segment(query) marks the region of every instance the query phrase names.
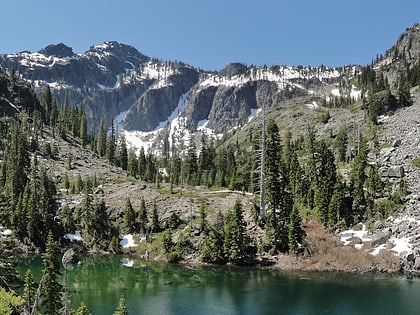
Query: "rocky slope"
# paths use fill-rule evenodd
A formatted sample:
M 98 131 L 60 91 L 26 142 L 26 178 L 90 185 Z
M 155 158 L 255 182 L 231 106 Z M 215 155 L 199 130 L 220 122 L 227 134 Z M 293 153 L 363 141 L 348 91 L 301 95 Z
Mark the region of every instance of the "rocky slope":
M 381 140 L 391 145 L 381 150 L 380 154 L 381 164 L 382 168 L 387 170 L 388 177 L 395 180 L 399 179 L 399 175 L 403 175 L 407 183 L 408 194 L 405 198 L 405 204 L 395 218 L 389 218 L 384 226 L 380 227 L 382 231 L 390 231 L 389 237 L 406 240 L 410 245 L 404 254 L 410 261 L 415 262 L 415 269 L 420 270 L 420 168 L 413 165 L 413 160 L 420 158 L 420 93 L 416 92 L 413 96 L 414 103 L 410 107 L 401 109 L 391 116 L 384 117 L 383 122 L 383 136 Z

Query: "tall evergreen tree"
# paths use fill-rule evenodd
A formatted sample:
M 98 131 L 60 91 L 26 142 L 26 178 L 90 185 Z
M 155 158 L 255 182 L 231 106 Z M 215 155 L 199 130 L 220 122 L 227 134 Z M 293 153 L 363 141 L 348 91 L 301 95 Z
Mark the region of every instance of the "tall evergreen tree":
M 146 204 L 144 198 L 142 198 L 141 201 L 140 205 L 139 220 L 138 218 L 139 225 L 141 232 L 146 233 L 147 229 L 148 222 L 148 218 Z
M 110 133 L 107 140 L 106 152 L 107 158 L 110 163 L 115 163 L 116 151 L 116 147 L 117 147 L 115 131 L 113 119 L 111 119 L 111 122 Z
M 57 245 L 53 239 L 53 235 L 50 231 L 47 238 L 46 246 L 46 250 L 42 257 L 44 269 L 44 275 L 42 280 L 41 299 L 41 303 L 43 311 L 43 314 L 54 315 L 59 314 L 63 306 L 62 296 L 63 288 L 59 281 L 60 274 L 59 267 L 60 267 L 59 262 L 57 258 Z
M 33 275 L 30 269 L 29 268 L 25 274 L 23 293 L 22 297 L 25 301 L 27 308 L 28 313 L 32 312 L 33 305 L 35 301 L 36 293 L 37 288 L 34 281 Z
M 153 201 L 152 219 L 152 226 L 151 228 L 152 232 L 157 233 L 161 231 L 161 227 L 160 226 L 158 213 L 156 200 Z
M 299 247 L 302 243 L 303 235 L 304 233 L 301 226 L 301 222 L 302 220 L 300 215 L 299 208 L 298 204 L 294 204 L 293 208 L 290 214 L 290 220 L 288 228 L 288 243 L 289 251 L 293 253 L 295 253 L 298 251 Z
M 127 228 L 129 233 L 135 233 L 137 224 L 136 220 L 136 216 L 135 212 L 133 208 L 129 197 L 126 198 L 126 199 L 123 216 L 124 224 L 126 228 Z
M 225 227 L 224 244 L 223 246 L 225 255 L 228 260 L 229 261 L 237 264 L 245 262 L 250 256 L 249 248 L 250 246 L 250 239 L 246 231 L 246 223 L 244 219 L 242 205 L 238 199 L 235 203 L 233 210 L 229 215 L 227 219 Z
M 128 170 L 128 153 L 127 144 L 125 138 L 125 137 L 122 133 L 120 137 L 119 136 L 118 154 L 119 166 L 124 170 Z
M 98 134 L 97 139 L 97 146 L 96 150 L 98 154 L 102 157 L 104 157 L 107 151 L 107 139 L 105 125 L 104 119 L 101 119 L 99 126 Z

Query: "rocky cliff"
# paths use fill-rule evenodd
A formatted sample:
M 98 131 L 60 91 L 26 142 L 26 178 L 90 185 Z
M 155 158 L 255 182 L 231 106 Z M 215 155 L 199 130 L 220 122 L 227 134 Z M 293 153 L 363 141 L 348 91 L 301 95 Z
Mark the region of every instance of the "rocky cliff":
M 211 72 L 200 70 L 179 62 L 166 62 L 148 57 L 139 52 L 133 47 L 115 42 L 107 42 L 92 47 L 83 54 L 74 53 L 71 48 L 63 44 L 51 45 L 34 53 L 28 52 L 0 55 L 0 64 L 5 70 L 15 69 L 21 77 L 33 82 L 36 92 L 41 93 L 45 84 L 49 84 L 60 105 L 65 102 L 76 105 L 83 101 L 89 121 L 96 124 L 103 118 L 110 119 L 122 113 L 126 113 L 123 125 L 126 130 L 147 132 L 158 129 L 171 122 L 170 117 L 183 117 L 184 127 L 193 130 L 205 121 L 212 132 L 217 133 L 243 125 L 256 110 L 264 106 L 269 107 L 281 99 L 289 98 L 293 96 L 313 94 L 327 84 L 336 80 L 349 69 L 335 69 L 324 67 L 250 66 L 234 63 L 217 72 Z

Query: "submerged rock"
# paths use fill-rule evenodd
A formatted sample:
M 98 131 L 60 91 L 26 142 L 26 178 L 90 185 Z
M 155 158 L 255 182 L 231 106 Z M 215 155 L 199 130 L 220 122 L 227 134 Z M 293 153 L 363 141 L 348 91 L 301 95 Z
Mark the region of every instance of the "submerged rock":
M 69 269 L 74 265 L 78 264 L 79 260 L 76 253 L 73 249 L 69 248 L 63 255 L 62 260 L 63 265 L 65 269 Z

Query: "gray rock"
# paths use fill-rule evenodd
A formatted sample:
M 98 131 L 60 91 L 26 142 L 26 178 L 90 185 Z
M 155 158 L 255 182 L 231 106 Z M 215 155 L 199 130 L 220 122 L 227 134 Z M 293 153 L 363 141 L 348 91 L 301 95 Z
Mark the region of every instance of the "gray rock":
M 381 231 L 377 232 L 371 237 L 372 241 L 371 240 L 373 248 L 374 247 L 378 245 L 384 244 L 388 241 L 392 234 L 391 231 L 387 230 L 389 231 Z
M 64 268 L 68 269 L 72 267 L 72 265 L 76 264 L 80 261 L 79 260 L 76 253 L 73 249 L 70 248 L 63 254 L 62 261 Z
M 377 220 L 374 224 L 375 229 L 380 230 L 384 228 L 384 224 L 382 222 L 378 221 Z
M 396 178 L 400 178 L 404 176 L 404 168 L 401 166 L 392 166 L 388 168 L 388 172 L 387 173 L 388 177 Z
M 392 147 L 399 147 L 401 144 L 401 140 L 399 139 L 397 140 L 396 140 L 392 143 Z

